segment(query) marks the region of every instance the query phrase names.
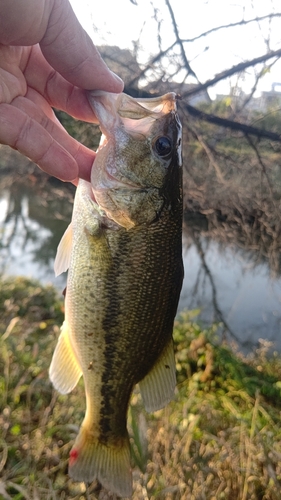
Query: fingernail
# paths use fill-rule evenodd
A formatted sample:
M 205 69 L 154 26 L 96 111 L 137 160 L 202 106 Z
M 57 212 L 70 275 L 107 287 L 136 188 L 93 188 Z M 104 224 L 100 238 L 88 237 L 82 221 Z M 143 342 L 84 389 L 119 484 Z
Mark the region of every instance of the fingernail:
M 122 85 L 122 90 L 124 87 L 124 82 L 121 77 L 120 77 L 115 73 L 112 71 L 110 71 L 113 77 L 117 84 L 118 83 Z

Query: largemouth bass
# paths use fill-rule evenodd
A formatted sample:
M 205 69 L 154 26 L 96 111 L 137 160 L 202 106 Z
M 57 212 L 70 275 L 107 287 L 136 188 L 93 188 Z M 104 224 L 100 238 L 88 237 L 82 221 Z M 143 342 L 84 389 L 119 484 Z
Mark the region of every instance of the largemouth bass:
M 70 454 L 69 473 L 74 480 L 90 482 L 96 479 L 106 488 L 121 496 L 130 496 L 132 492 L 129 439 L 126 424 L 128 405 L 133 388 L 138 383 L 146 411 L 155 411 L 166 405 L 173 396 L 176 383 L 172 333 L 183 277 L 182 252 L 182 186 L 181 127 L 176 108 L 176 94 L 170 93 L 158 98 L 138 100 L 123 94 L 91 93 L 89 99 L 103 134 L 92 171 L 91 184 L 80 179 L 75 197 L 72 221 L 60 243 L 55 263 L 56 275 L 69 268 L 65 301 L 65 319 L 50 368 L 50 378 L 55 388 L 63 394 L 69 393 L 83 374 L 86 397 L 86 414 Z

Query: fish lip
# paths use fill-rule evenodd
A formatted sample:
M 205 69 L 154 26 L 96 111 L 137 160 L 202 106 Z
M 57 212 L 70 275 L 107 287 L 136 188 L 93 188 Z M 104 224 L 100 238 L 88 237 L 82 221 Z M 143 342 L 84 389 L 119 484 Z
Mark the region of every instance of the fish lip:
M 122 179 L 122 180 L 116 177 L 105 168 L 102 172 L 102 176 L 98 176 L 97 172 L 94 169 L 94 163 L 93 168 L 91 176 L 91 183 L 93 192 L 102 190 L 107 189 L 116 189 L 121 188 L 137 190 L 144 189 L 148 186 L 142 186 L 141 184 L 131 181 L 127 178 Z
M 100 209 L 105 210 L 98 200 L 100 194 L 104 191 L 110 191 L 118 189 L 122 189 L 128 191 L 135 191 L 135 192 L 140 190 L 147 189 L 145 186 L 143 186 L 127 182 L 120 181 L 113 176 L 106 172 L 106 176 L 103 178 L 102 182 L 99 182 L 98 186 L 92 185 L 92 193 L 93 201 Z
M 100 183 L 100 187 L 108 189 L 122 188 L 135 189 L 142 189 L 145 187 L 143 186 L 135 183 L 130 181 L 131 180 L 121 180 L 115 177 L 106 170 L 105 169 L 104 174 L 105 174 L 102 182 Z M 98 186 L 97 191 L 99 188 Z

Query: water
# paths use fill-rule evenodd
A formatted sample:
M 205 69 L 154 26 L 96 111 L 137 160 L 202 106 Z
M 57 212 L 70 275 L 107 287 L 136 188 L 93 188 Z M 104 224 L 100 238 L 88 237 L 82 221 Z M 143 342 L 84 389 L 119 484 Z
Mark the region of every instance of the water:
M 179 306 L 180 309 L 201 309 L 200 318 L 204 324 L 209 324 L 214 321 L 222 323 L 221 330 L 228 332 L 228 338 L 238 343 L 247 353 L 259 344 L 259 339 L 265 339 L 274 343 L 274 347 L 281 352 L 281 278 L 272 276 L 266 262 L 257 266 L 253 266 L 247 257 L 240 249 L 234 246 L 222 248 L 218 242 L 204 238 L 200 239 L 204 252 L 204 262 L 196 244 L 192 244 L 184 253 L 185 278 Z
M 65 230 L 71 218 L 73 196 L 66 187 L 62 186 L 56 181 L 45 182 L 44 189 L 40 188 L 40 193 L 35 186 L 29 188 L 15 182 L 8 188 L 1 190 L 0 196 L 0 272 L 9 275 L 22 275 L 38 279 L 43 283 L 52 283 L 59 289 L 64 289 L 66 276 L 55 277 L 53 269 L 55 254 L 61 236 Z
M 207 230 L 192 232 L 192 222 L 188 222 L 184 240 L 184 257 L 185 275 L 179 310 L 188 309 L 200 309 L 199 320 L 205 325 L 215 321 L 221 323 L 221 331 L 226 332 L 229 339 L 236 340 L 242 349 L 248 352 L 256 346 L 260 338 L 272 341 L 276 350 L 281 351 L 281 278 L 273 275 L 266 259 L 257 264 L 252 252 L 242 249 L 237 244 L 226 245 L 209 236 Z M 23 275 L 38 279 L 43 283 L 53 283 L 60 291 L 65 287 L 66 276 L 54 277 L 53 266 L 57 245 L 71 218 L 73 193 L 65 186 L 53 180 L 46 180 L 43 187 L 39 188 L 36 182 L 28 187 L 15 183 L 1 190 L 0 195 L 0 271 L 8 275 Z

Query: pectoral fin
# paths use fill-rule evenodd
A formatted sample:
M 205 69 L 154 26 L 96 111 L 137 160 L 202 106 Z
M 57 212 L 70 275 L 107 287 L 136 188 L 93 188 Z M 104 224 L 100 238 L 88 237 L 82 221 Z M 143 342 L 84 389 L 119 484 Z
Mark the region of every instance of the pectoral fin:
M 54 266 L 55 275 L 57 276 L 64 272 L 68 270 L 70 262 L 71 251 L 73 234 L 72 228 L 72 224 L 70 223 L 62 237 L 58 247 L 56 256 Z
M 173 397 L 176 384 L 176 374 L 173 342 L 171 338 L 159 359 L 150 372 L 146 376 L 144 379 L 139 382 L 139 386 L 144 404 L 145 408 L 148 412 L 152 412 L 158 410 L 168 404 Z
M 62 326 L 62 330 L 56 347 L 53 356 L 49 371 L 50 379 L 54 386 L 60 393 L 65 394 L 69 393 L 77 384 L 82 374 L 82 371 L 69 340 L 68 331 L 66 322 L 64 322 Z

